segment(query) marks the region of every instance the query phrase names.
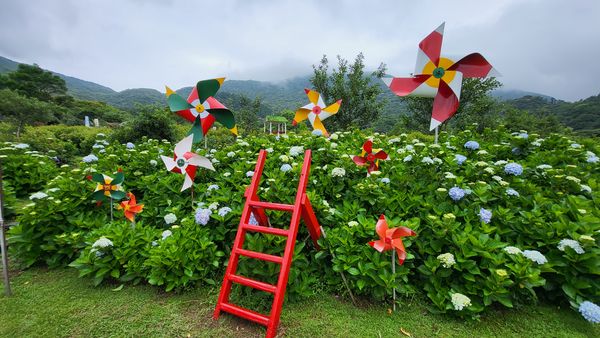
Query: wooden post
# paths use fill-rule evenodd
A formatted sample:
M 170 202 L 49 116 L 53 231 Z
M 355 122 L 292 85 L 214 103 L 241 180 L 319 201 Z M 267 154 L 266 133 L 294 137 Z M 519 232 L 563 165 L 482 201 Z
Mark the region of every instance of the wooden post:
M 0 160 L 0 241 L 2 260 L 3 271 L 4 283 L 5 295 L 9 296 L 12 294 L 10 285 L 9 274 L 9 269 L 5 236 L 5 228 L 3 212 L 3 204 L 4 200 L 3 189 L 3 179 L 2 164 Z

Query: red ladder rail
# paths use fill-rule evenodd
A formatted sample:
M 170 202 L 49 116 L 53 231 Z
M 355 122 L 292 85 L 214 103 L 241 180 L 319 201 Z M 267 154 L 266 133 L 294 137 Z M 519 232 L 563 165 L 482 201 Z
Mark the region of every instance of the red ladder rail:
M 320 236 L 320 228 L 306 192 L 311 162 L 311 150 L 306 150 L 296 196 L 293 205 L 260 201 L 257 194 L 266 158 L 266 150 L 261 150 L 256 164 L 253 178 L 245 193 L 246 200 L 231 254 L 213 316 L 216 320 L 222 311 L 256 322 L 267 327 L 266 337 L 272 337 L 276 335 L 290 270 L 300 219 L 304 220 L 315 246 L 318 250 L 317 240 Z M 229 303 L 232 282 L 275 294 L 269 316 Z M 240 255 L 253 258 L 277 263 L 281 266 L 277 284 L 273 285 L 235 274 L 238 264 Z M 283 256 L 277 256 L 243 249 L 245 234 L 249 231 L 288 237 Z M 272 228 L 264 210 L 275 210 L 291 212 L 292 214 L 289 229 Z M 251 213 L 254 213 L 259 225 L 248 224 Z

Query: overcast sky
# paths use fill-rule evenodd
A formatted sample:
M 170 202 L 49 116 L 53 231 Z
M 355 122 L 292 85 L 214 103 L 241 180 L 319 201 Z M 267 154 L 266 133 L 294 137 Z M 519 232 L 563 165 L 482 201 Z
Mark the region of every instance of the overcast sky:
M 198 80 L 215 77 L 277 81 L 311 73 L 312 67 L 326 53 L 332 61 L 338 54 L 350 60 L 363 51 L 368 69 L 374 69 L 381 62 L 387 63 L 389 75 L 403 76 L 413 71 L 418 42 L 441 23 L 446 22 L 442 53 L 460 55 L 476 51 L 481 53 L 504 75 L 500 79 L 506 88 L 533 91 L 572 101 L 600 93 L 600 1 L 520 0 L 472 1 L 403 1 L 249 0 L 182 1 L 174 0 L 74 0 L 70 1 L 29 0 L 25 1 L 3 1 L 0 13 L 0 55 L 21 62 L 38 64 L 44 68 L 98 83 L 120 91 L 127 88 L 148 87 L 164 91 L 164 83 L 176 88 L 192 85 Z

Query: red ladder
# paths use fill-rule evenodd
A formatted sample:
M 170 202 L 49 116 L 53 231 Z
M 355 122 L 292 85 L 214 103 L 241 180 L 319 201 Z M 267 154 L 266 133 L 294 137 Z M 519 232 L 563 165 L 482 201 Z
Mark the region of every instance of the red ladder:
M 267 327 L 266 337 L 274 337 L 277 331 L 296 240 L 300 218 L 304 220 L 316 248 L 319 249 L 317 241 L 320 236 L 320 228 L 310 202 L 306 193 L 311 161 L 311 150 L 306 150 L 297 193 L 293 205 L 260 201 L 257 195 L 264 164 L 266 159 L 266 151 L 261 149 L 250 186 L 246 190 L 245 195 L 246 199 L 238 229 L 227 268 L 224 277 L 222 286 L 212 319 L 217 319 L 222 311 L 253 321 Z M 230 303 L 229 299 L 232 283 L 240 284 L 274 294 L 274 299 L 269 316 Z M 276 263 L 281 265 L 277 284 L 273 285 L 235 274 L 240 255 Z M 242 249 L 246 232 L 257 232 L 288 237 L 283 256 L 278 256 Z M 271 227 L 265 209 L 292 212 L 289 230 Z M 251 213 L 254 213 L 259 225 L 248 224 Z

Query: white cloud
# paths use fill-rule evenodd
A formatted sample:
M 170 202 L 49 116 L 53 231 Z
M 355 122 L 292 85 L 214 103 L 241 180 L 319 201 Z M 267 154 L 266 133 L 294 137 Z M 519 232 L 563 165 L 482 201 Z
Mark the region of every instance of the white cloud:
M 594 25 L 600 16 L 600 3 L 593 1 L 527 0 L 515 1 L 421 1 L 417 2 L 383 1 L 263 1 L 222 0 L 218 1 L 49 1 L 8 1 L 0 14 L 0 55 L 24 62 L 36 62 L 45 68 L 99 83 L 119 90 L 135 87 L 149 87 L 163 90 L 164 83 L 176 88 L 193 84 L 199 79 L 220 76 L 236 79 L 279 80 L 309 73 L 324 53 L 333 61 L 337 54 L 351 60 L 362 50 L 368 67 L 374 69 L 381 62 L 387 63 L 390 74 L 403 75 L 413 71 L 418 42 L 442 22 L 446 22 L 443 51 L 449 54 L 464 54 L 475 51 L 481 52 L 504 76 L 500 79 L 508 87 L 540 92 L 563 99 L 574 100 L 598 94 L 600 71 L 600 40 Z

